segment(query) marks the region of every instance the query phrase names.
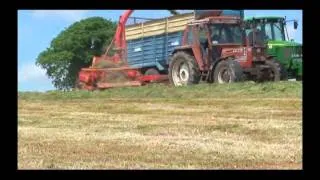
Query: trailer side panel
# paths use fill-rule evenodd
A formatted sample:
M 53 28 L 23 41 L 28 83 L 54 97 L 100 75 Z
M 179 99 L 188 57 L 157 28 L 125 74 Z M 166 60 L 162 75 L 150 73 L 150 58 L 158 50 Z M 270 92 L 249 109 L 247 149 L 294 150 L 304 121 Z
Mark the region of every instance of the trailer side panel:
M 135 67 L 141 68 L 152 67 L 156 67 L 160 70 L 164 70 L 168 64 L 168 57 L 174 49 L 177 46 L 181 45 L 182 41 L 183 31 L 181 31 L 172 33 L 153 36 L 131 40 L 127 41 L 128 45 L 128 62 L 130 66 Z

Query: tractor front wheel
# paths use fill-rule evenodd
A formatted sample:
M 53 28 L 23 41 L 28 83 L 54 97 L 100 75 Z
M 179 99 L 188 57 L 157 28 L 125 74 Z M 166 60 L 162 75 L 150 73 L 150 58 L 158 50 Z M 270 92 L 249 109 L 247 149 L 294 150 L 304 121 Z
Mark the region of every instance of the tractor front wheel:
M 218 63 L 214 70 L 214 82 L 222 84 L 223 83 L 231 83 L 241 81 L 243 77 L 243 72 L 242 68 L 238 62 L 232 59 L 227 59 L 229 60 L 223 60 Z
M 169 82 L 175 86 L 182 86 L 194 84 L 198 84 L 200 80 L 201 76 L 199 68 L 196 62 L 194 57 L 185 52 L 182 51 L 175 53 L 169 66 Z
M 273 60 L 266 61 L 266 64 L 269 65 L 270 69 L 269 73 L 268 80 L 273 81 L 280 81 L 283 77 L 281 79 L 281 73 L 283 70 L 282 66 L 277 62 Z

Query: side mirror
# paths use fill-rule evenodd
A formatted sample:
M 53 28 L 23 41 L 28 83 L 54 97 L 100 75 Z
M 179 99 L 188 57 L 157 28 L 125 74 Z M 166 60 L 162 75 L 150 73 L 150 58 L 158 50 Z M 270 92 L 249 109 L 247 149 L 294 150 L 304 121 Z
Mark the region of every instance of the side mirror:
M 298 26 L 298 22 L 296 21 L 294 21 L 294 29 L 296 30 Z

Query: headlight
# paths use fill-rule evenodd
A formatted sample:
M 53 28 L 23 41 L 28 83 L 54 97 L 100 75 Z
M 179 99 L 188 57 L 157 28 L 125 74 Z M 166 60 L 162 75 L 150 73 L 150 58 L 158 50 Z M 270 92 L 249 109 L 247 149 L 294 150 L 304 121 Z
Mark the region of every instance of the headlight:
M 302 54 L 299 54 L 295 53 L 290 56 L 293 58 L 297 58 L 302 57 Z

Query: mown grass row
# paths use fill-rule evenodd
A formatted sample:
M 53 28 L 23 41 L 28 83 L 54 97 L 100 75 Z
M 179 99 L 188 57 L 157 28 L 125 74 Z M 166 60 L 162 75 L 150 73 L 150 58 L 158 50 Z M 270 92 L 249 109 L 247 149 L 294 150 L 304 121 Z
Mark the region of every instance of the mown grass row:
M 56 100 L 79 99 L 102 98 L 160 98 L 164 99 L 168 98 L 173 99 L 210 98 L 226 98 L 235 97 L 239 98 L 243 97 L 260 98 L 302 98 L 302 82 L 279 82 L 275 83 L 273 82 L 261 83 L 243 82 L 245 83 L 221 84 L 204 84 L 182 87 L 176 87 L 159 84 L 152 84 L 140 87 L 134 87 L 118 88 L 101 91 L 70 91 L 66 92 L 62 91 L 34 92 L 18 92 L 19 99 L 26 100 Z

